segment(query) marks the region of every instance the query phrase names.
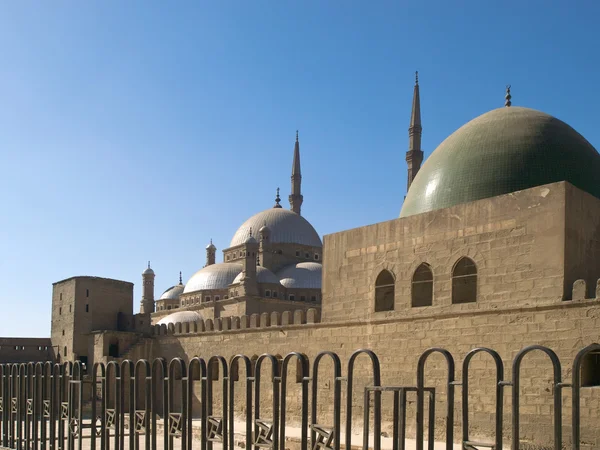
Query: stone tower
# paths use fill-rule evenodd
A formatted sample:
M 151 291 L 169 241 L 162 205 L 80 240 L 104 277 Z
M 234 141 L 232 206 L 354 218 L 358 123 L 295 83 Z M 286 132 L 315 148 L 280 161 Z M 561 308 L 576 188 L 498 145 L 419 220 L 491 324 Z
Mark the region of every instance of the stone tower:
M 148 266 L 146 270 L 142 273 L 143 287 L 143 292 L 140 309 L 140 314 L 149 314 L 155 312 L 154 293 L 154 283 L 155 275 L 154 271 L 150 267 L 150 262 L 148 262 Z
M 216 260 L 216 252 L 217 248 L 216 247 L 213 243 L 211 238 L 210 243 L 206 248 L 206 262 L 205 267 L 211 265 L 215 264 Z
M 301 181 L 300 154 L 299 146 L 298 131 L 296 131 L 296 138 L 294 150 L 293 162 L 291 180 L 291 194 L 289 197 L 290 209 L 299 215 L 301 215 L 301 206 L 303 202 L 303 197 L 301 194 Z
M 254 296 L 258 295 L 257 270 L 257 256 L 259 248 L 259 243 L 252 235 L 252 229 L 250 229 L 250 234 L 244 244 L 244 259 L 242 260 L 243 272 L 241 283 L 242 296 Z
M 406 153 L 406 160 L 408 168 L 407 185 L 407 192 L 410 187 L 420 168 L 423 160 L 423 152 L 421 149 L 421 140 L 422 132 L 420 108 L 420 100 L 418 78 L 418 72 L 416 72 L 411 117 L 409 128 L 409 147 Z

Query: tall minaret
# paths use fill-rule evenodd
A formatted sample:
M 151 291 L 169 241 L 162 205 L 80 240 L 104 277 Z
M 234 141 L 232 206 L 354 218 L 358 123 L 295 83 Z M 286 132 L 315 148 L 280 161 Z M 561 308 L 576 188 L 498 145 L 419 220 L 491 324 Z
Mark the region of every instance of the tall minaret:
M 299 146 L 298 131 L 296 131 L 296 138 L 294 152 L 291 180 L 291 195 L 289 196 L 290 208 L 291 210 L 301 216 L 301 206 L 303 201 L 303 197 L 301 194 L 301 181 L 300 154 Z
M 148 266 L 146 270 L 142 273 L 143 285 L 143 292 L 140 309 L 140 314 L 149 314 L 155 311 L 154 296 L 154 283 L 155 275 L 154 271 L 150 267 L 150 262 L 148 262 Z
M 242 278 L 240 284 L 241 291 L 242 296 L 255 296 L 258 294 L 257 273 L 257 257 L 259 249 L 259 243 L 252 235 L 252 228 L 250 228 L 248 237 L 244 243 L 244 258 L 242 261 Z
M 409 128 L 409 148 L 406 154 L 406 160 L 408 168 L 407 191 L 410 187 L 420 168 L 423 160 L 423 152 L 421 149 L 421 138 L 422 132 L 420 106 L 420 100 L 418 78 L 418 72 L 415 72 L 415 82 L 411 118 Z
M 206 262 L 205 267 L 211 265 L 215 264 L 216 260 L 216 247 L 213 243 L 211 238 L 210 243 L 206 248 Z

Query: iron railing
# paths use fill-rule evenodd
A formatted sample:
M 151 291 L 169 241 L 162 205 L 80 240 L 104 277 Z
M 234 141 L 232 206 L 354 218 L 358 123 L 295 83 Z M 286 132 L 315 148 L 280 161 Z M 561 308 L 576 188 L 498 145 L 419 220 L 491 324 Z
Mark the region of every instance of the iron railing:
M 537 345 L 523 348 L 512 361 L 511 380 L 506 380 L 503 360 L 496 351 L 486 348 L 476 348 L 464 356 L 460 379 L 456 378 L 455 359 L 451 353 L 441 348 L 431 348 L 419 356 L 415 386 L 383 386 L 379 357 L 370 350 L 357 350 L 349 357 L 344 376 L 341 358 L 334 352 L 320 352 L 311 362 L 304 354 L 293 352 L 282 358 L 267 353 L 253 359 L 238 354 L 228 361 L 222 356 L 184 360 L 175 358 L 168 362 L 163 359 L 98 363 L 87 369 L 79 362 L 11 364 L 0 365 L 0 438 L 2 446 L 18 450 L 108 450 L 155 450 L 160 447 L 169 450 L 213 450 L 215 444 L 224 450 L 233 449 L 237 445 L 245 448 L 282 450 L 286 448 L 287 414 L 292 366 L 296 372 L 297 409 L 295 426 L 301 431 L 296 444 L 302 450 L 338 450 L 343 446 L 350 450 L 357 418 L 353 418 L 353 396 L 356 383 L 355 362 L 361 356 L 361 370 L 369 372 L 363 394 L 362 447 L 381 450 L 382 394 L 392 393 L 394 406 L 386 413 L 392 423 L 392 450 L 404 450 L 407 436 L 407 395 L 416 395 L 416 448 L 434 450 L 435 425 L 436 389 L 425 385 L 425 368 L 427 360 L 434 354 L 441 354 L 446 361 L 445 394 L 445 448 L 451 450 L 455 441 L 455 409 L 460 406 L 462 435 L 459 441 L 464 449 L 503 448 L 503 435 L 510 434 L 512 450 L 520 450 L 520 390 L 522 361 L 531 352 L 538 351 L 546 355 L 552 364 L 553 434 L 550 440 L 555 450 L 563 448 L 562 389 L 570 389 L 572 398 L 570 433 L 571 449 L 581 450 L 581 370 L 586 355 L 600 353 L 600 344 L 592 344 L 578 352 L 573 362 L 571 383 L 563 383 L 561 361 L 551 349 Z M 472 358 L 479 353 L 491 356 L 494 366 L 494 404 L 485 406 L 495 411 L 494 437 L 487 442 L 475 442 L 470 436 L 469 374 Z M 328 378 L 333 381 L 332 402 L 324 405 L 319 393 L 322 377 L 322 365 L 325 361 L 332 370 Z M 511 429 L 504 429 L 504 403 L 510 403 Z M 236 384 L 245 380 L 245 395 L 236 394 Z M 329 417 L 325 422 L 318 414 L 321 405 Z M 236 418 L 245 425 L 243 432 L 235 429 Z M 454 401 L 455 388 L 462 388 L 462 396 Z M 342 396 L 345 385 L 346 406 L 342 412 Z M 509 401 L 504 392 L 508 386 L 513 390 Z M 342 444 L 342 415 L 345 419 L 344 440 Z M 267 404 L 260 399 L 266 395 L 272 401 Z M 241 434 L 241 444 L 235 439 Z

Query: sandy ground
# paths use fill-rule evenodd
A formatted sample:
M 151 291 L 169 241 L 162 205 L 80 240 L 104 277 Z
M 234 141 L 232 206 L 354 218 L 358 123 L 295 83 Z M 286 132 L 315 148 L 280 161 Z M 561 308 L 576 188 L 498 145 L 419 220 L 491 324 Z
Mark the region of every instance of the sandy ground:
M 301 429 L 298 427 L 286 427 L 286 442 L 283 448 L 291 450 L 295 450 L 299 449 L 301 438 Z M 245 448 L 245 436 L 243 433 L 245 429 L 245 423 L 241 421 L 237 421 L 234 423 L 236 448 Z M 144 450 L 146 445 L 145 440 L 145 435 L 139 435 L 136 443 L 130 448 L 129 434 L 127 429 L 124 439 L 124 446 L 123 450 Z M 192 433 L 193 438 L 192 445 L 192 449 L 200 449 L 201 445 L 200 439 L 201 427 L 199 420 L 193 420 Z M 84 428 L 81 443 L 81 450 L 90 450 L 92 441 L 91 438 L 91 430 L 88 428 Z M 161 419 L 157 425 L 157 449 L 163 449 L 164 445 L 164 435 L 162 432 L 163 424 Z M 362 433 L 357 433 L 352 435 L 352 448 L 362 448 L 363 437 Z M 393 439 L 390 437 L 381 437 L 381 450 L 393 449 Z M 412 439 L 405 439 L 405 450 L 416 450 L 416 441 Z M 180 438 L 173 438 L 173 450 L 178 450 L 182 448 L 182 443 Z M 446 450 L 446 445 L 442 442 L 437 442 L 433 445 L 435 450 Z M 118 448 L 115 444 L 114 437 L 114 433 L 111 433 L 109 448 L 114 449 Z M 55 450 L 67 449 L 66 437 L 64 447 L 59 443 L 55 446 Z M 219 450 L 222 448 L 221 444 L 213 443 L 213 450 Z M 369 448 L 373 449 L 373 435 L 369 436 Z M 97 437 L 95 448 L 99 450 L 101 449 L 100 439 Z M 454 444 L 453 450 L 462 450 L 461 444 Z M 341 438 L 342 448 L 345 441 L 345 436 L 342 432 Z M 79 444 L 76 439 L 74 449 L 79 450 Z M 424 450 L 428 450 L 428 445 L 425 441 Z M 27 446 L 23 445 L 22 449 L 25 450 Z M 38 444 L 37 449 L 42 449 Z M 91 422 L 83 420 L 88 424 Z M 45 447 L 49 450 L 49 445 Z M 32 446 L 32 450 L 36 447 Z

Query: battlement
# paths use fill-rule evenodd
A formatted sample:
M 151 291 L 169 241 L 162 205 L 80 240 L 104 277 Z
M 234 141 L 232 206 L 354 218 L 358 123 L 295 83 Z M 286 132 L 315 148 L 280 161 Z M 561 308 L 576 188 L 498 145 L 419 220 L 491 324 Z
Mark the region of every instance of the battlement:
M 595 297 L 588 298 L 587 293 L 588 295 L 588 289 L 586 281 L 583 279 L 577 279 L 573 284 L 572 289 L 571 300 L 575 301 L 579 300 L 600 299 L 600 279 L 597 280 L 595 290 Z
M 213 332 L 221 332 L 279 327 L 294 326 L 309 324 L 320 323 L 321 319 L 319 310 L 315 308 L 311 308 L 307 310 L 284 311 L 283 313 L 276 312 L 228 317 L 224 317 L 213 319 L 199 320 L 194 322 L 153 325 L 149 328 L 152 336 L 160 336 L 190 334 L 197 334 Z

